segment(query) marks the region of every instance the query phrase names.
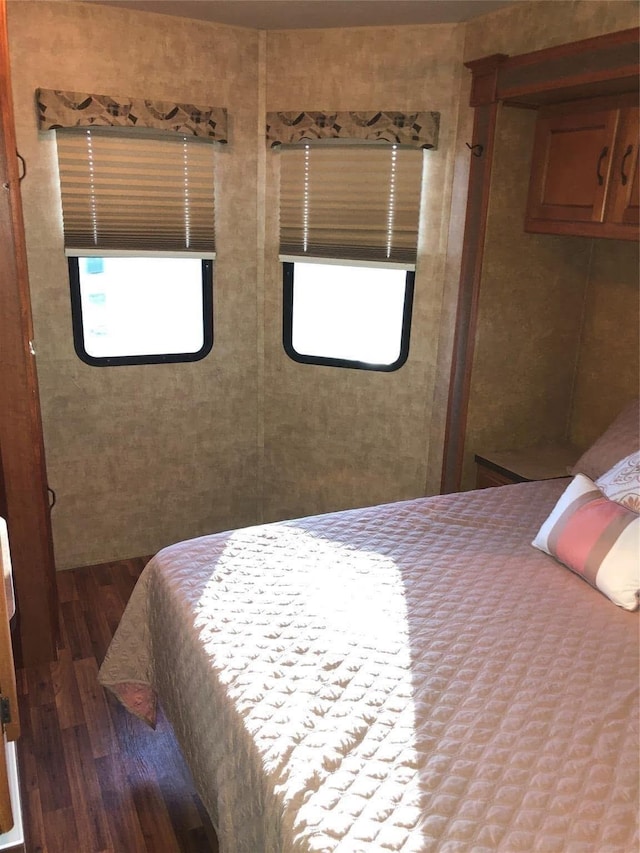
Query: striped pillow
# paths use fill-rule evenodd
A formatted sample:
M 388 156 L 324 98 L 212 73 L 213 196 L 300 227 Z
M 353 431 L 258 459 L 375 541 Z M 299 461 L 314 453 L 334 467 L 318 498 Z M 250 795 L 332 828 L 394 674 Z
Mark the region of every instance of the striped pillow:
M 603 593 L 618 605 L 628 610 L 637 610 L 640 591 L 640 515 L 624 506 L 606 498 L 589 477 L 579 473 L 573 479 L 538 532 L 532 544 L 537 548 L 554 557 Z

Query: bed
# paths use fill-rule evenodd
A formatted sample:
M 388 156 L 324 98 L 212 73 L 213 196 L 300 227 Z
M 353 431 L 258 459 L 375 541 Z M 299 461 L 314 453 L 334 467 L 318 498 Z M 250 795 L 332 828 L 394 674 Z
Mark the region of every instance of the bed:
M 531 542 L 574 478 L 523 484 L 377 506 L 220 533 L 177 544 L 159 552 L 143 571 L 100 671 L 100 680 L 133 712 L 153 725 L 157 698 L 173 726 L 203 802 L 218 833 L 221 853 L 439 851 L 629 851 L 638 849 L 638 613 L 620 606 Z

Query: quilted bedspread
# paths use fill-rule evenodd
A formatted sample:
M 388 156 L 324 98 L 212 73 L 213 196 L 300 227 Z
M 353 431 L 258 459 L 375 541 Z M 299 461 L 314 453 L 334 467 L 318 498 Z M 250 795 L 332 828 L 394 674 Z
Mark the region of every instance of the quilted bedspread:
M 162 550 L 145 568 L 100 671 L 100 679 L 137 713 L 151 721 L 156 695 L 173 725 L 200 795 L 218 831 L 221 853 L 330 853 L 532 851 L 577 853 L 638 850 L 638 614 L 624 611 L 530 543 L 567 481 L 548 481 L 398 503 L 254 527 L 190 540 Z

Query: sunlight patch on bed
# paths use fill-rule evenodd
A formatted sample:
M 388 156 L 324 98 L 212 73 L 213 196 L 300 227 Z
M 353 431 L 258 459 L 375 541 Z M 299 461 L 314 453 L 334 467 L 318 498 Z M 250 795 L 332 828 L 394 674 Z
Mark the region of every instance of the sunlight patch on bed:
M 376 790 L 381 775 L 412 809 L 421 797 L 417 759 L 408 616 L 401 571 L 392 559 L 375 551 L 368 551 L 289 525 L 245 529 L 230 534 L 202 593 L 195 624 L 216 671 L 261 756 L 262 765 L 287 813 L 297 816 L 291 830 L 314 850 L 314 826 L 322 822 L 324 832 L 341 839 L 351 822 L 335 808 L 336 789 L 358 790 L 353 803 L 365 812 L 369 807 L 369 789 Z M 402 734 L 401 747 L 387 739 L 391 729 Z M 372 813 L 371 826 L 378 824 Z
M 220 602 L 216 610 L 230 633 L 235 628 L 230 614 L 235 613 L 243 623 L 251 613 L 256 618 L 256 636 L 263 635 L 265 640 L 285 638 L 293 624 L 304 622 L 303 628 L 316 633 L 321 627 L 327 643 L 336 648 L 357 643 L 363 647 L 407 654 L 408 626 L 403 580 L 399 569 L 391 558 L 373 551 L 364 551 L 342 542 L 329 540 L 305 530 L 287 525 L 280 525 L 275 529 L 256 527 L 235 531 L 230 535 L 200 598 L 201 613 L 195 624 L 205 630 L 212 630 L 211 620 L 204 615 L 213 601 Z M 267 557 L 257 565 L 255 555 L 262 551 Z M 292 641 L 301 637 L 297 630 Z M 225 601 L 229 609 L 220 607 Z

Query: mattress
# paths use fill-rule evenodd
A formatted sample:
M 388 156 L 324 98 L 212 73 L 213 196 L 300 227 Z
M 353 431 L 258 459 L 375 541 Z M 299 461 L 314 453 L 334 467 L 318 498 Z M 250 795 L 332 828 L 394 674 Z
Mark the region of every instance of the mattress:
M 100 671 L 100 681 L 133 711 L 152 724 L 157 697 L 174 727 L 200 796 L 217 830 L 222 853 L 326 853 L 516 851 L 626 851 L 638 849 L 638 614 L 621 609 L 530 542 L 567 483 L 561 480 L 517 485 L 366 508 L 231 531 L 184 542 L 162 550 L 143 571 Z

